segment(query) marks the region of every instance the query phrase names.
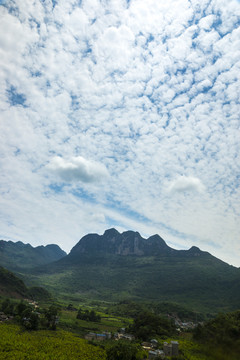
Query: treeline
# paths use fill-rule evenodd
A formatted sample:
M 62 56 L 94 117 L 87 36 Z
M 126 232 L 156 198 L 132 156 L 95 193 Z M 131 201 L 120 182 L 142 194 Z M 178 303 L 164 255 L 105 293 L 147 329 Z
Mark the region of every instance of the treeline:
M 144 311 L 138 313 L 134 318 L 133 324 L 128 327 L 127 332 L 131 333 L 137 338 L 144 341 L 153 339 L 157 336 L 166 337 L 176 335 L 176 329 L 175 325 L 172 321 L 168 319 L 148 311 Z
M 120 340 L 110 345 L 106 345 L 106 350 L 107 360 L 135 360 L 146 359 L 148 354 L 147 353 L 140 345 L 141 344 L 127 342 L 127 341 Z
M 46 329 L 55 330 L 57 326 L 58 320 L 59 309 L 56 305 L 52 305 L 44 309 L 36 308 L 26 302 L 27 301 L 14 302 L 9 299 L 5 299 L 0 306 L 0 311 L 9 316 L 13 316 L 15 321 L 24 327 L 25 329 L 30 330 Z
M 154 302 L 140 302 L 128 301 L 126 300 L 112 305 L 108 308 L 107 312 L 117 316 L 121 316 L 136 317 L 140 313 L 146 311 L 150 311 L 157 315 L 163 316 L 167 314 L 169 315 L 176 316 L 183 321 L 204 321 L 207 316 L 201 313 L 197 313 L 188 309 L 181 305 L 171 302 L 158 302 L 160 303 Z
M 101 320 L 101 316 L 97 314 L 96 313 L 94 310 L 88 311 L 90 310 L 82 310 L 81 308 L 78 310 L 77 319 L 93 322 L 100 322 Z

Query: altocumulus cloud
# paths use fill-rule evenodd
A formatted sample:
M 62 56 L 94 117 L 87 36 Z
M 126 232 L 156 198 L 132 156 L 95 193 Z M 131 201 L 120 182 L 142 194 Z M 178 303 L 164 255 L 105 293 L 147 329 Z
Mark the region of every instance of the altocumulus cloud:
M 170 192 L 179 192 L 194 191 L 202 193 L 205 189 L 204 185 L 202 184 L 201 180 L 195 177 L 190 177 L 182 176 L 178 178 L 170 184 L 169 189 Z
M 141 0 L 42 1 L 0 0 L 0 93 L 0 196 L 0 237 L 33 242 L 37 245 L 58 241 L 70 249 L 80 237 L 89 232 L 103 232 L 107 227 L 118 226 L 119 230 L 136 229 L 146 236 L 156 233 L 180 245 L 189 246 L 196 245 L 239 266 L 240 199 L 239 176 L 239 153 L 240 29 L 240 4 L 235 0 L 171 0 L 167 1 Z
M 65 181 L 81 181 L 85 183 L 94 183 L 98 182 L 109 175 L 106 167 L 101 163 L 86 159 L 81 156 L 73 157 L 68 160 L 58 156 L 55 156 L 50 162 L 47 166 L 48 169 L 55 173 Z

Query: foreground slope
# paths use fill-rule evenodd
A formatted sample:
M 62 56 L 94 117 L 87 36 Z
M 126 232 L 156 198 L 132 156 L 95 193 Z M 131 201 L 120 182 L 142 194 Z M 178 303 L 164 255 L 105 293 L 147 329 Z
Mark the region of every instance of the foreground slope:
M 106 230 L 103 235 L 91 234 L 84 236 L 68 255 L 60 260 L 41 269 L 36 274 L 39 281 L 53 290 L 58 291 L 112 301 L 129 298 L 137 300 L 162 301 L 174 301 L 188 306 L 196 310 L 212 311 L 234 309 L 238 308 L 240 301 L 240 270 L 221 261 L 210 254 L 194 247 L 188 250 L 177 250 L 170 248 L 160 236 L 155 235 L 147 239 L 142 238 L 140 234 L 132 231 L 128 231 L 121 234 L 115 229 Z
M 0 265 L 12 271 L 25 271 L 32 268 L 36 266 L 44 265 L 58 260 L 67 255 L 58 245 L 52 245 L 33 247 L 29 244 L 25 244 L 19 241 L 17 242 L 8 241 L 0 240 Z
M 75 359 L 84 360 L 88 360 L 92 359 L 97 360 L 106 360 L 106 353 L 102 348 L 89 344 L 84 340 L 73 334 L 72 333 L 60 330 L 55 331 L 45 330 L 23 332 L 19 326 L 12 324 L 7 325 L 5 324 L 0 324 L 0 359 L 26 359 L 37 360 L 41 359 L 48 360 L 56 359 L 61 360 L 77 360 Z

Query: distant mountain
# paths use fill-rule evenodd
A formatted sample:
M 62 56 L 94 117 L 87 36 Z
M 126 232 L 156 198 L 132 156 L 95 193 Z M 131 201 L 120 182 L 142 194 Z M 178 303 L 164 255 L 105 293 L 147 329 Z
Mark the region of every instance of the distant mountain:
M 28 294 L 28 290 L 23 281 L 13 274 L 13 273 L 2 267 L 0 267 L 0 294 L 1 296 L 12 297 L 20 298 L 27 297 L 29 293 Z
M 0 240 L 0 265 L 12 271 L 20 272 L 38 266 L 47 264 L 58 260 L 67 255 L 58 245 L 52 245 L 33 247 L 29 244 L 25 244 L 19 241 L 17 242 L 8 241 Z
M 107 254 L 120 255 L 153 256 L 159 254 L 167 254 L 175 252 L 176 250 L 170 248 L 160 236 L 158 235 L 151 236 L 149 239 L 143 239 L 138 232 L 129 231 L 123 232 L 121 235 L 115 228 L 104 231 L 106 232 L 101 236 L 97 234 L 89 234 L 83 237 L 73 248 L 70 253 L 69 258 L 77 258 L 82 254 L 94 255 Z
M 35 275 L 38 282 L 49 287 L 53 291 L 68 293 L 110 301 L 117 301 L 125 299 L 155 301 L 170 301 L 185 305 L 194 310 L 209 311 L 230 310 L 239 308 L 240 298 L 240 270 L 227 264 L 194 246 L 187 250 L 175 250 L 168 246 L 160 236 L 154 235 L 147 239 L 142 238 L 138 232 L 128 231 L 121 234 L 116 229 L 108 229 L 103 235 L 93 234 L 86 235 L 76 244 L 68 255 L 56 262 L 39 268 Z

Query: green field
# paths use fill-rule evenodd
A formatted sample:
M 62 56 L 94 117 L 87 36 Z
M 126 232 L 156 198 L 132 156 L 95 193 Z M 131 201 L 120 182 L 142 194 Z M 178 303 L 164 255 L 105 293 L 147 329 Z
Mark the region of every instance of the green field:
M 40 330 L 35 332 L 35 331 L 30 332 L 24 331 L 17 325 L 9 324 L 0 324 L 0 359 L 33 360 L 43 359 L 46 360 L 52 360 L 59 359 L 57 360 L 74 359 L 89 360 L 93 359 L 98 360 L 105 360 L 106 356 L 105 351 L 99 347 L 90 345 L 84 340 L 73 334 L 62 330 L 52 331 Z
M 88 332 L 96 332 L 100 333 L 105 331 L 113 333 L 117 331 L 120 328 L 127 327 L 132 321 L 128 318 L 117 317 L 105 314 L 99 310 L 98 314 L 102 317 L 100 322 L 93 322 L 82 320 L 76 319 L 77 312 L 74 311 L 62 310 L 60 315 L 60 319 L 59 326 L 64 329 L 70 331 L 77 333 L 83 336 Z M 86 307 L 86 309 L 94 309 L 94 307 Z

